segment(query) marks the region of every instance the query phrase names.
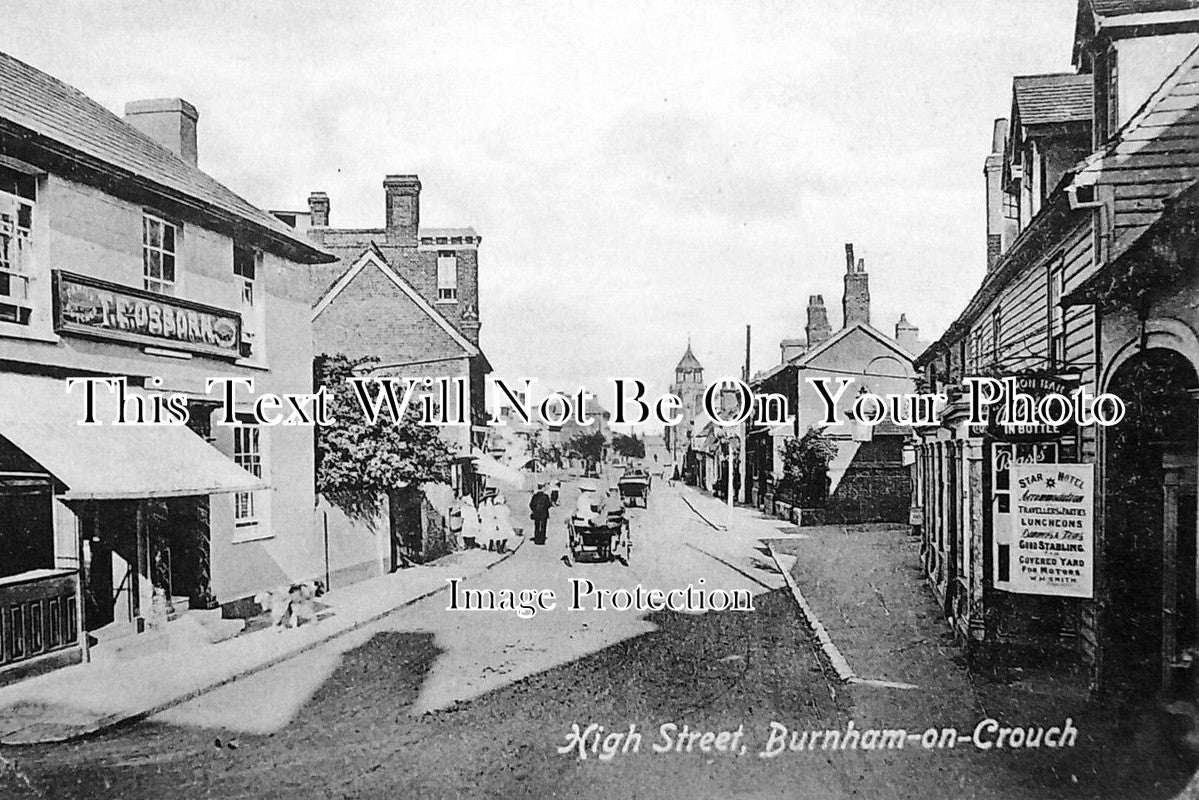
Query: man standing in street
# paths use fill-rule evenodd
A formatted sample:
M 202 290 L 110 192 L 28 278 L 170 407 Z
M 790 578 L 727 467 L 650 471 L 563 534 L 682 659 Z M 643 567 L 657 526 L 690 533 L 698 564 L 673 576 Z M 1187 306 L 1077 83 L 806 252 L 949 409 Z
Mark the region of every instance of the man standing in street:
M 531 517 L 534 523 L 534 532 L 533 543 L 537 545 L 545 545 L 549 512 L 552 503 L 549 496 L 545 491 L 545 483 L 538 485 L 537 491 L 533 495 L 530 501 Z

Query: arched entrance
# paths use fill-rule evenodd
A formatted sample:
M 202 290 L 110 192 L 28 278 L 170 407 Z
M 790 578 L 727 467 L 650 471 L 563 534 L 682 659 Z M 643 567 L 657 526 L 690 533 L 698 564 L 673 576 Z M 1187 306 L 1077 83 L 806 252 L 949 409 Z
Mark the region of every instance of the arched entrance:
M 1123 421 L 1107 429 L 1105 459 L 1105 540 L 1104 579 L 1108 599 L 1103 611 L 1105 685 L 1116 692 L 1132 696 L 1149 696 L 1160 690 L 1173 691 L 1173 682 L 1184 678 L 1189 651 L 1199 644 L 1199 620 L 1196 601 L 1196 461 L 1199 432 L 1195 393 L 1199 380 L 1191 363 L 1175 350 L 1152 348 L 1138 352 L 1118 367 L 1105 390 L 1122 398 L 1128 411 Z

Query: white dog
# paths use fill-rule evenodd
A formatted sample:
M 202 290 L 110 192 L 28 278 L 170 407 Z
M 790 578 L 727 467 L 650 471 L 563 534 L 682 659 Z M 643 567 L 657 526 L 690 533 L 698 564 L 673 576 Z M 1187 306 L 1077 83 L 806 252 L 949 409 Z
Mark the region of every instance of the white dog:
M 262 592 L 255 596 L 255 602 L 271 613 L 272 625 L 281 631 L 284 626 L 295 628 L 299 626 L 301 619 L 314 621 L 318 618 L 315 599 L 325 593 L 325 584 L 318 579 L 310 582 L 281 586 L 270 592 Z

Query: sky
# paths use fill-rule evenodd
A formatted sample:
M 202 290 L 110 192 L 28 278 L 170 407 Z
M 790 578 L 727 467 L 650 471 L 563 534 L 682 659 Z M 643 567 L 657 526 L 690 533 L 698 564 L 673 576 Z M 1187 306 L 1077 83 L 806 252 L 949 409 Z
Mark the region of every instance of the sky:
M 199 166 L 260 207 L 304 209 L 311 190 L 329 193 L 333 226 L 382 226 L 384 174 L 417 173 L 423 183 L 421 221 L 429 227 L 473 226 L 479 232 L 481 344 L 499 376 L 538 378 L 534 391 L 588 386 L 610 406 L 610 377 L 640 377 L 655 394 L 666 389 L 689 338 L 709 380 L 740 373 L 746 325 L 752 326 L 752 372 L 778 364 L 780 338 L 802 336 L 808 295 L 821 293 L 838 328 L 846 241 L 869 269 L 873 325 L 890 334 L 901 311 L 932 341 L 954 320 L 986 269 L 982 167 L 994 118 L 1009 114 L 1012 75 L 1069 70 L 1074 0 L 680 0 L 676 2 L 334 2 L 79 2 L 1 0 L 0 49 L 81 89 L 118 114 L 129 100 L 179 95 L 199 108 Z

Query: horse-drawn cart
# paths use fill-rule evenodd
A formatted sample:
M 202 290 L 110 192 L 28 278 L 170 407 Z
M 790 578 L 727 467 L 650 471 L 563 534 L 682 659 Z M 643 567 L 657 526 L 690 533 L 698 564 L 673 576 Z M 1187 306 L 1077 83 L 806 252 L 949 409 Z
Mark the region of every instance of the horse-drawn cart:
M 571 561 L 578 561 L 581 555 L 590 554 L 600 561 L 604 562 L 618 560 L 627 566 L 629 562 L 631 551 L 631 536 L 629 523 L 623 514 L 609 514 L 606 524 L 587 524 L 575 516 L 567 520 L 568 544 Z
M 617 483 L 622 503 L 626 507 L 636 506 L 648 507 L 648 498 L 651 480 L 649 474 L 644 472 L 628 472 L 619 479 Z

